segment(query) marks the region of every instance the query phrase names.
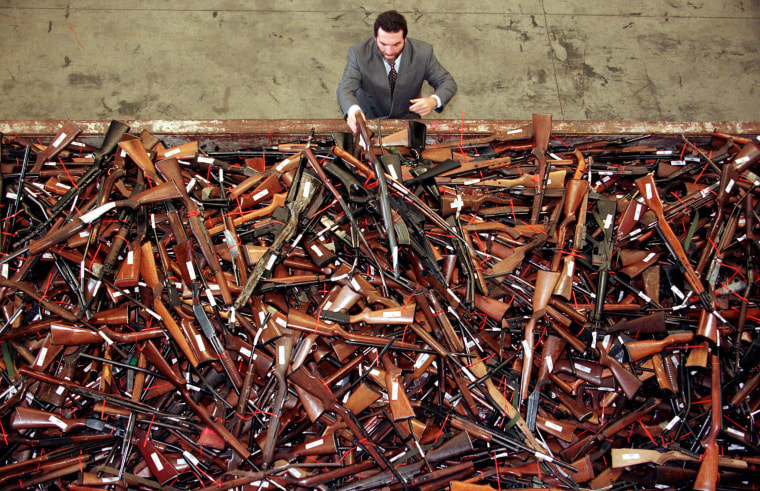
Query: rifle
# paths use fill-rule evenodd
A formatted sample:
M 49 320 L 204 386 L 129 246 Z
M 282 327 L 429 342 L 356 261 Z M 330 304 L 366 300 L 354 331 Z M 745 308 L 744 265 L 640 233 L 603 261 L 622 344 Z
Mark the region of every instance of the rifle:
M 698 473 L 695 480 L 693 488 L 698 491 L 715 491 L 719 476 L 719 451 L 717 439 L 722 427 L 722 412 L 720 362 L 717 349 L 713 349 L 710 356 L 711 370 L 711 413 L 710 411 L 711 422 L 710 431 L 707 437 L 703 442 L 704 452 L 701 458 L 701 462 Z
M 676 450 L 664 451 L 635 448 L 611 448 L 612 464 L 612 468 L 618 468 L 650 463 L 661 465 L 673 460 L 677 460 L 691 462 L 697 462 L 700 460 L 698 456 L 691 455 L 684 452 Z M 749 463 L 740 459 L 734 459 L 720 456 L 718 462 L 719 466 L 740 469 L 749 469 Z
M 37 153 L 36 161 L 30 172 L 36 173 L 40 172 L 44 163 L 49 161 L 65 149 L 65 147 L 75 140 L 77 136 L 81 133 L 81 129 L 79 128 L 70 121 L 66 121 L 63 126 L 56 135 L 50 145 Z
M 547 305 L 559 275 L 557 272 L 540 270 L 537 274 L 536 284 L 532 301 L 533 313 L 525 329 L 522 345 L 523 349 L 523 363 L 521 376 L 519 401 L 523 402 L 528 396 L 533 360 L 533 351 L 535 347 L 534 331 L 536 324 L 545 314 Z M 535 417 L 538 406 L 539 391 L 534 387 L 526 412 L 527 425 L 532 428 L 535 424 Z
M 180 197 L 175 186 L 169 182 L 146 190 L 136 195 L 124 200 L 109 202 L 77 217 L 71 222 L 51 232 L 44 237 L 32 243 L 28 247 L 20 249 L 0 260 L 0 265 L 4 264 L 26 252 L 33 256 L 43 253 L 49 248 L 61 242 L 78 233 L 113 209 L 118 208 L 130 208 L 135 209 L 146 204 L 164 201 Z
M 189 196 L 185 187 L 178 161 L 174 158 L 159 161 L 156 165 L 164 177 L 170 182 L 174 184 L 180 193 L 180 197 L 184 203 L 187 211 L 187 215 L 191 230 L 205 260 L 216 280 L 225 303 L 228 304 L 232 302 L 232 298 L 226 278 L 222 271 L 218 256 L 214 252 L 208 233 L 200 218 L 200 213 L 197 205 Z
M 535 145 L 532 151 L 538 162 L 538 167 L 536 176 L 540 179 L 535 180 L 536 197 L 533 201 L 529 223 L 533 225 L 537 224 L 540 210 L 543 202 L 544 192 L 549 175 L 549 167 L 547 164 L 545 154 L 547 150 L 551 132 L 552 118 L 550 114 L 543 114 L 539 115 L 533 114 L 533 124 L 535 135 Z
M 394 275 L 397 279 L 400 273 L 398 262 L 398 245 L 394 228 L 393 215 L 390 208 L 389 191 L 388 185 L 383 167 L 380 161 L 371 150 L 367 154 L 374 169 L 374 173 L 378 182 L 379 190 L 378 198 L 380 202 L 380 207 L 381 213 L 385 227 L 392 259 L 392 267 Z M 359 112 L 356 118 L 357 127 L 360 138 L 364 141 L 368 148 L 371 143 L 371 138 L 363 113 Z
M 223 440 L 236 453 L 244 460 L 248 461 L 255 470 L 256 467 L 247 458 L 252 454 L 243 444 L 222 425 L 217 423 L 209 414 L 205 407 L 194 401 L 187 388 L 187 381 L 183 378 L 175 373 L 169 364 L 151 341 L 146 341 L 143 346 L 143 351 L 146 357 L 163 376 L 174 386 L 179 390 L 183 398 L 194 413 Z
M 313 188 L 316 188 L 317 182 L 313 177 L 304 172 L 304 161 L 303 157 L 286 199 L 285 206 L 289 213 L 287 222 L 263 256 L 256 264 L 240 294 L 234 304 L 235 310 L 241 310 L 265 273 L 270 272 L 279 258 L 284 246 L 294 235 L 302 213 L 317 193 L 313 192 Z M 304 153 L 308 152 L 307 148 Z
M 669 224 L 664 214 L 662 203 L 659 197 L 653 177 L 649 175 L 639 179 L 635 182 L 648 207 L 654 212 L 657 217 L 657 223 L 656 228 L 667 246 L 670 253 L 674 258 L 682 271 L 687 281 L 699 298 L 700 301 L 705 308 L 716 315 L 722 320 L 725 321 L 713 308 L 711 297 L 705 290 L 700 280 L 690 262 L 681 244 Z

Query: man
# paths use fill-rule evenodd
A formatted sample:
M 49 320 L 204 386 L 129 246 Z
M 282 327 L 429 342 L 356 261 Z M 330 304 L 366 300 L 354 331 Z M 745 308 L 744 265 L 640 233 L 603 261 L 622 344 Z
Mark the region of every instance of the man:
M 367 118 L 417 118 L 429 114 L 433 109 L 440 112 L 456 92 L 457 86 L 452 76 L 437 60 L 430 44 L 407 37 L 407 26 L 405 18 L 396 11 L 388 11 L 379 15 L 374 24 L 374 36 L 349 48 L 347 65 L 337 91 L 337 97 L 343 113 L 351 130 L 356 133 L 356 113 L 361 110 Z M 431 97 L 421 98 L 420 93 L 425 80 L 436 90 Z

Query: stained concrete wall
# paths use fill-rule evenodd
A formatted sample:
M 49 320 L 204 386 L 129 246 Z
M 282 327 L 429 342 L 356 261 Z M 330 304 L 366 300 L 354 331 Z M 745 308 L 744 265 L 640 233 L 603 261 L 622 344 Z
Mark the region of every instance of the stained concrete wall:
M 760 3 L 756 0 L 613 0 L 602 2 L 577 0 L 511 1 L 496 0 L 436 2 L 289 0 L 257 1 L 225 0 L 109 1 L 0 0 L 0 21 L 2 53 L 0 119 L 257 119 L 341 117 L 334 93 L 343 71 L 348 46 L 370 35 L 376 14 L 395 7 L 408 17 L 411 36 L 433 43 L 439 59 L 457 79 L 459 92 L 440 117 L 450 119 L 529 119 L 533 113 L 551 113 L 556 120 L 760 121 Z

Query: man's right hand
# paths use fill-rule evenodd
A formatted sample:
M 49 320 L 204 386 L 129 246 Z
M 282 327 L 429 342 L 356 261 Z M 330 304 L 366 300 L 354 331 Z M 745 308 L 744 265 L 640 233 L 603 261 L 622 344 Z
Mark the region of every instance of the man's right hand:
M 354 106 L 348 110 L 346 121 L 348 125 L 352 132 L 355 136 L 358 132 L 358 129 L 356 117 L 357 113 L 361 113 L 364 118 L 364 114 L 358 106 Z

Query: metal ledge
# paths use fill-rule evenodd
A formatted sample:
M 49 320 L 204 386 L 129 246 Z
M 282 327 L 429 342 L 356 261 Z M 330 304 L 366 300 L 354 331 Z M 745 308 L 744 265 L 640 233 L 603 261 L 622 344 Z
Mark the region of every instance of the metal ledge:
M 264 145 L 302 139 L 314 128 L 316 137 L 326 137 L 332 133 L 348 131 L 344 120 L 338 119 L 281 119 L 272 120 L 120 120 L 130 126 L 132 132 L 146 131 L 172 144 L 193 140 L 198 140 L 219 147 L 227 147 L 235 144 L 252 145 Z M 593 136 L 620 136 L 638 134 L 650 134 L 664 137 L 673 136 L 705 136 L 715 132 L 753 138 L 760 134 L 760 121 L 714 121 L 696 122 L 674 121 L 553 121 L 552 132 L 555 136 L 575 141 Z M 531 122 L 526 120 L 431 120 L 420 120 L 426 125 L 429 139 L 441 141 L 478 136 L 518 128 Z M 31 138 L 42 138 L 54 136 L 63 124 L 64 120 L 0 120 L 0 130 L 3 134 Z M 81 139 L 86 142 L 89 137 L 99 141 L 111 121 L 83 120 L 72 120 L 82 131 Z M 399 131 L 407 127 L 408 120 L 380 120 L 380 129 L 383 134 Z M 369 126 L 376 131 L 377 121 L 372 119 Z

